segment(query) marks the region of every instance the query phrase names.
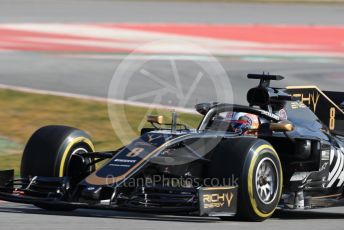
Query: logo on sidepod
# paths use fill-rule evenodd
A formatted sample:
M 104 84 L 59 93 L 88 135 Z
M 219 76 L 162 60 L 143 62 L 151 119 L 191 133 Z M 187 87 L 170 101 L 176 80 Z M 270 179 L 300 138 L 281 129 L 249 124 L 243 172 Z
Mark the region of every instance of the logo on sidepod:
M 133 160 L 121 159 L 115 159 L 114 162 L 127 163 L 136 163 L 137 160 Z

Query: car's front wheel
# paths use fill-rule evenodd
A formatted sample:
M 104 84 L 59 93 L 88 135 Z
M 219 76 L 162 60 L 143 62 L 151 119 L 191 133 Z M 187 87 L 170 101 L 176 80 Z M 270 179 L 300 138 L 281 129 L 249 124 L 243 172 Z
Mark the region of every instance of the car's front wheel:
M 91 164 L 92 158 L 82 156 L 86 153 L 94 151 L 94 146 L 89 136 L 84 132 L 75 128 L 64 126 L 46 126 L 37 130 L 30 138 L 24 150 L 21 163 L 21 178 L 31 178 L 35 176 L 50 177 L 62 177 L 69 176 L 70 181 L 71 188 L 95 170 L 95 166 Z M 66 210 L 63 208 L 44 205 L 38 206 L 50 210 Z
M 213 156 L 209 169 L 209 176 L 219 178 L 237 178 L 237 184 L 239 188 L 237 206 L 237 216 L 246 220 L 253 221 L 261 221 L 270 217 L 274 212 L 280 200 L 282 189 L 283 180 L 281 164 L 278 155 L 272 146 L 266 141 L 254 138 L 241 138 L 237 139 L 223 141 L 216 150 Z M 223 217 L 224 221 L 229 218 Z

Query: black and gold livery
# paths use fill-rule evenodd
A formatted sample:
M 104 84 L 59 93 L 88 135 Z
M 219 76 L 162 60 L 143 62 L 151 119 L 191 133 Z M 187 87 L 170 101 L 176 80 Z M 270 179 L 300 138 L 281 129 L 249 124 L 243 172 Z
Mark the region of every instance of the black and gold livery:
M 270 86 L 271 81 L 283 80 L 283 77 L 274 75 L 249 74 L 248 78 L 260 80 L 259 85 L 249 90 L 247 96 L 249 106 L 220 103 L 204 103 L 196 105 L 196 110 L 204 116 L 197 129 L 191 129 L 174 121 L 164 125 L 161 117 L 150 116 L 149 120 L 154 127 L 142 129 L 142 135 L 120 149 L 102 152 L 96 152 L 88 134 L 78 129 L 64 126 L 45 126 L 36 131 L 29 140 L 24 151 L 21 164 L 21 178 L 14 179 L 12 170 L 0 171 L 0 199 L 15 202 L 33 204 L 44 209 L 55 210 L 72 210 L 78 208 L 90 208 L 143 211 L 163 213 L 180 213 L 205 216 L 217 216 L 224 220 L 236 217 L 251 221 L 262 221 L 271 216 L 278 207 L 284 209 L 309 209 L 343 205 L 344 165 L 344 92 L 323 92 L 316 87 L 298 87 L 276 88 Z M 260 126 L 252 130 L 232 130 L 226 120 L 226 115 L 234 112 L 243 113 L 257 116 Z M 97 169 L 99 161 L 102 166 Z
M 291 94 L 301 102 L 309 107 L 317 116 L 323 123 L 327 125 L 331 132 L 334 132 L 339 134 L 344 135 L 344 93 L 340 92 L 322 91 L 316 86 L 292 86 L 287 88 L 287 92 Z M 298 108 L 298 106 L 295 102 L 294 108 Z

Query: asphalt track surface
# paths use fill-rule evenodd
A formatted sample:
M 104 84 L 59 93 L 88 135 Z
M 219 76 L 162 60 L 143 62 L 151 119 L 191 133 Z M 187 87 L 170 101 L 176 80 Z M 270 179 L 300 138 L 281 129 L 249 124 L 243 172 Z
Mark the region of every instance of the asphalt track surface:
M 0 23 L 27 22 L 171 22 L 196 23 L 243 23 L 298 24 L 341 25 L 344 21 L 344 6 L 330 5 L 293 5 L 247 4 L 177 3 L 164 3 L 150 2 L 146 3 L 106 1 L 37 1 L 33 0 L 21 1 L 5 0 L 0 3 Z M 248 223 L 235 221 L 223 222 L 215 218 L 205 218 L 146 214 L 109 211 L 79 210 L 70 213 L 64 212 L 60 213 L 43 211 L 32 206 L 0 202 L 0 229 L 143 229 L 226 229 L 281 229 L 342 229 L 344 222 L 344 208 L 334 208 L 308 212 L 278 212 L 270 219 L 262 223 Z M 18 53 L 0 53 L 0 83 L 9 85 L 95 96 L 106 97 L 109 84 L 116 68 L 121 61 L 118 57 L 110 59 L 66 57 L 60 55 L 41 53 Z M 344 67 L 342 61 L 322 60 L 278 60 L 225 58 L 219 60 L 230 77 L 235 96 L 234 101 L 240 103 L 244 103 L 245 90 L 256 83 L 245 79 L 245 75 L 249 72 L 259 72 L 266 71 L 287 76 L 288 78 L 283 84 L 291 85 L 300 84 L 318 84 L 322 89 L 342 90 Z M 198 91 L 207 93 L 207 87 L 203 85 Z M 153 67 L 156 71 L 162 71 L 159 66 Z M 206 94 L 199 94 L 203 96 L 206 100 Z
M 0 22 L 99 22 L 157 23 L 173 23 L 177 22 L 186 23 L 216 23 L 247 24 L 255 23 L 258 24 L 307 24 L 330 25 L 341 25 L 344 20 L 344 5 L 323 5 L 299 4 L 295 5 L 291 4 L 267 4 L 217 3 L 192 1 L 188 2 L 176 1 L 156 1 L 143 0 L 139 1 L 93 0 L 2 0 L 0 4 L 0 11 L 1 13 Z
M 32 88 L 94 96 L 107 98 L 109 86 L 116 69 L 122 60 L 114 59 L 70 58 L 62 57 L 64 56 L 42 54 L 4 53 L 0 55 L 0 67 L 1 73 L 0 84 L 4 84 Z M 286 80 L 282 82 L 272 83 L 276 86 L 295 85 L 318 85 L 324 90 L 342 91 L 342 87 L 344 72 L 343 62 L 333 63 L 315 61 L 315 62 L 294 61 L 288 62 L 282 61 L 256 60 L 218 59 L 227 73 L 233 90 L 233 102 L 242 104 L 246 103 L 246 91 L 251 87 L 257 85 L 257 81 L 249 80 L 246 77 L 247 73 L 257 73 L 268 72 L 281 75 L 286 76 Z M 197 102 L 211 101 L 217 99 L 213 97 L 212 91 L 215 87 L 209 87 L 205 84 L 200 84 L 193 95 L 194 99 L 189 100 L 186 106 L 191 107 Z M 131 89 L 125 98 L 136 95 L 142 90 L 146 92 L 151 90 L 152 86 L 149 82 L 143 81 L 130 81 Z M 183 74 L 185 81 L 192 81 L 195 77 L 196 73 L 192 73 L 191 69 L 186 66 L 179 68 L 180 73 Z M 162 66 L 160 62 L 153 62 L 153 66 L 150 67 L 153 73 L 163 75 L 166 70 Z M 142 102 L 151 103 L 151 98 L 141 99 Z M 189 85 L 185 84 L 183 87 L 186 92 Z
M 193 216 L 164 215 L 146 214 L 130 212 L 125 212 L 97 210 L 76 210 L 72 212 L 59 212 L 45 211 L 30 205 L 25 205 L 9 203 L 1 203 L 0 208 L 0 217 L 1 229 L 99 229 L 164 229 L 168 230 L 173 229 L 220 229 L 264 229 L 268 230 L 279 229 L 342 229 L 344 221 L 344 213 L 343 209 L 337 208 L 325 209 L 311 212 L 307 211 L 278 211 L 267 221 L 260 223 L 255 223 L 236 221 L 222 221 L 214 217 L 209 218 Z
M 344 21 L 344 5 L 276 4 L 207 3 L 188 2 L 128 1 L 118 1 L 110 0 L 88 1 L 42 0 L 29 0 L 21 1 L 5 0 L 0 2 L 0 23 L 30 22 L 34 23 L 41 22 L 58 23 L 62 22 L 85 23 L 95 22 L 158 23 L 203 23 L 258 24 L 342 25 Z M 57 55 L 53 53 L 17 52 L 0 52 L 0 84 L 71 93 L 101 97 L 107 97 L 110 82 L 123 57 L 112 57 L 93 56 L 85 57 Z M 343 60 L 332 60 L 327 58 L 313 59 L 315 58 L 284 60 L 286 59 L 263 59 L 247 57 L 243 58 L 219 58 L 219 61 L 225 70 L 231 82 L 235 103 L 245 103 L 245 91 L 257 83 L 246 79 L 246 73 L 267 72 L 286 76 L 287 80 L 276 86 L 295 85 L 312 85 L 316 84 L 327 90 L 340 90 L 344 71 Z M 213 89 L 202 83 L 193 96 L 194 100 L 190 100 L 185 106 L 191 107 L 197 102 L 216 100 L 211 96 Z M 132 87 L 124 99 L 134 96 L 140 90 L 147 91 L 151 90 L 151 83 L 147 81 L 131 81 Z M 179 68 L 180 73 L 187 82 L 192 82 L 191 67 L 188 63 L 184 61 L 184 67 Z M 149 66 L 156 75 L 166 75 L 166 69 L 162 68 L 158 61 Z M 141 101 L 150 103 L 152 99 L 142 99 Z M 187 90 L 189 83 L 182 86 Z M 161 104 L 168 104 L 166 100 Z

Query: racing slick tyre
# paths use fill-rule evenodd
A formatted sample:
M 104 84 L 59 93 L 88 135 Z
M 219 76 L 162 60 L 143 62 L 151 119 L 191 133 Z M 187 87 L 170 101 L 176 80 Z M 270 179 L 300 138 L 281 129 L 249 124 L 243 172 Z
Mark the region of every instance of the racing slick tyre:
M 82 157 L 82 153 L 94 152 L 94 146 L 89 136 L 84 132 L 75 128 L 64 126 L 46 126 L 37 130 L 30 138 L 24 150 L 21 162 L 21 178 L 29 178 L 34 176 L 53 177 L 61 177 L 68 176 L 70 179 L 70 185 L 71 187 L 93 172 L 95 170 L 95 166 L 87 166 L 93 160 L 86 157 Z M 70 208 L 66 208 L 37 205 L 39 207 L 50 210 L 62 211 L 63 210 L 73 210 Z
M 228 139 L 221 142 L 212 156 L 211 161 L 208 167 L 208 176 L 211 178 L 217 178 L 221 185 L 226 185 L 239 186 L 237 204 L 237 217 L 244 220 L 253 221 L 262 221 L 270 217 L 274 212 L 280 200 L 283 183 L 282 167 L 278 155 L 272 146 L 267 141 L 255 138 L 247 137 L 239 137 L 241 138 Z M 229 220 L 229 217 L 220 217 L 224 220 Z

